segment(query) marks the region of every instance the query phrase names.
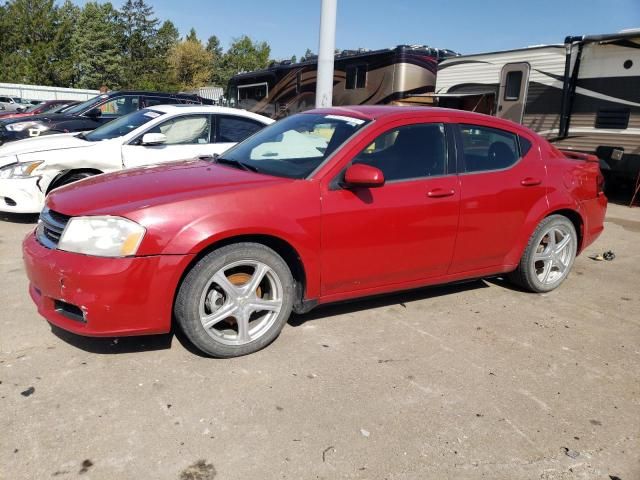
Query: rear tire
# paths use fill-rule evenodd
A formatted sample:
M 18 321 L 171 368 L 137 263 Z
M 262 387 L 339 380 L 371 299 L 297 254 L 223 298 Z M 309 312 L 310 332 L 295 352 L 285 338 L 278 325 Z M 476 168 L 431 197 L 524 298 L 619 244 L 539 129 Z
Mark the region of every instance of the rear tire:
M 247 242 L 230 245 L 214 250 L 195 264 L 187 274 L 179 288 L 174 308 L 174 313 L 178 324 L 195 347 L 212 357 L 225 358 L 241 356 L 255 352 L 265 347 L 275 340 L 288 319 L 293 307 L 295 287 L 292 275 L 287 264 L 276 252 L 261 244 Z
M 516 270 L 509 275 L 509 279 L 514 283 L 529 291 L 537 293 L 543 293 L 551 291 L 558 287 L 567 277 L 576 257 L 578 239 L 574 225 L 569 219 L 561 215 L 551 215 L 543 220 L 538 226 L 532 235 Z

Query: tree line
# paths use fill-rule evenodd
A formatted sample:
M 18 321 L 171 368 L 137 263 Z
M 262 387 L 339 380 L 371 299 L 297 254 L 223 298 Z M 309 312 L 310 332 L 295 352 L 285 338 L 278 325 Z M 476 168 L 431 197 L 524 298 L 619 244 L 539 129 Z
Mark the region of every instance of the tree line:
M 215 34 L 203 42 L 193 29 L 182 39 L 174 23 L 169 20 L 162 21 L 155 16 L 153 8 L 141 0 L 129 0 L 118 10 L 109 2 L 88 2 L 82 8 L 67 0 L 59 6 L 54 0 L 9 0 L 0 6 L 0 82 L 35 84 L 53 86 L 97 89 L 104 85 L 111 89 L 140 89 L 174 91 L 187 90 L 211 84 L 224 87 L 232 76 L 241 71 L 250 71 L 267 67 L 270 62 L 270 46 L 265 42 L 258 42 L 245 35 L 235 39 L 226 52 Z

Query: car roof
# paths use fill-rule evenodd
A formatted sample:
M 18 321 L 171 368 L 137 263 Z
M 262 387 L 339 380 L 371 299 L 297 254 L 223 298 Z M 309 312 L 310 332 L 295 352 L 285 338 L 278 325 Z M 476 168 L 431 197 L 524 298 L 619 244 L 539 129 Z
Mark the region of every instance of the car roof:
M 528 129 L 519 124 L 492 116 L 478 113 L 461 110 L 435 107 L 417 106 L 366 105 L 333 107 L 310 110 L 303 113 L 330 114 L 348 116 L 369 120 L 374 120 L 383 119 L 387 120 L 400 119 L 408 115 L 418 115 L 427 117 L 432 116 L 449 116 L 453 121 L 460 122 L 473 122 L 479 120 L 492 123 L 496 128 L 504 128 L 513 131 L 524 131 L 531 133 Z
M 170 104 L 166 105 L 156 105 L 145 108 L 169 114 L 188 113 L 196 113 L 219 114 L 241 116 L 258 120 L 264 123 L 271 123 L 274 121 L 268 117 L 241 109 L 217 106 L 194 104 Z

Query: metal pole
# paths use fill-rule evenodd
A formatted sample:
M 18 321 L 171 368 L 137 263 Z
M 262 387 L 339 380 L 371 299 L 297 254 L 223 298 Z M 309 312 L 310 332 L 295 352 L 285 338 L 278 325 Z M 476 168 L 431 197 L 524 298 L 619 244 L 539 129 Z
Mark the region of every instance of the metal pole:
M 319 43 L 316 95 L 316 108 L 331 107 L 332 105 L 334 62 L 335 39 L 336 23 L 337 0 L 322 0 Z

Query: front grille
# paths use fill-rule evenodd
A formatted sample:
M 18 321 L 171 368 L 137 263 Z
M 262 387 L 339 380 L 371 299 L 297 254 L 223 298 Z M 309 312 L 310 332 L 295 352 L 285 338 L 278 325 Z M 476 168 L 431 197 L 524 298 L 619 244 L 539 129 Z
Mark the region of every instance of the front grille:
M 40 215 L 38 225 L 36 229 L 36 238 L 45 247 L 53 249 L 57 247 L 58 243 L 66 225 L 71 217 L 51 210 L 45 207 Z

